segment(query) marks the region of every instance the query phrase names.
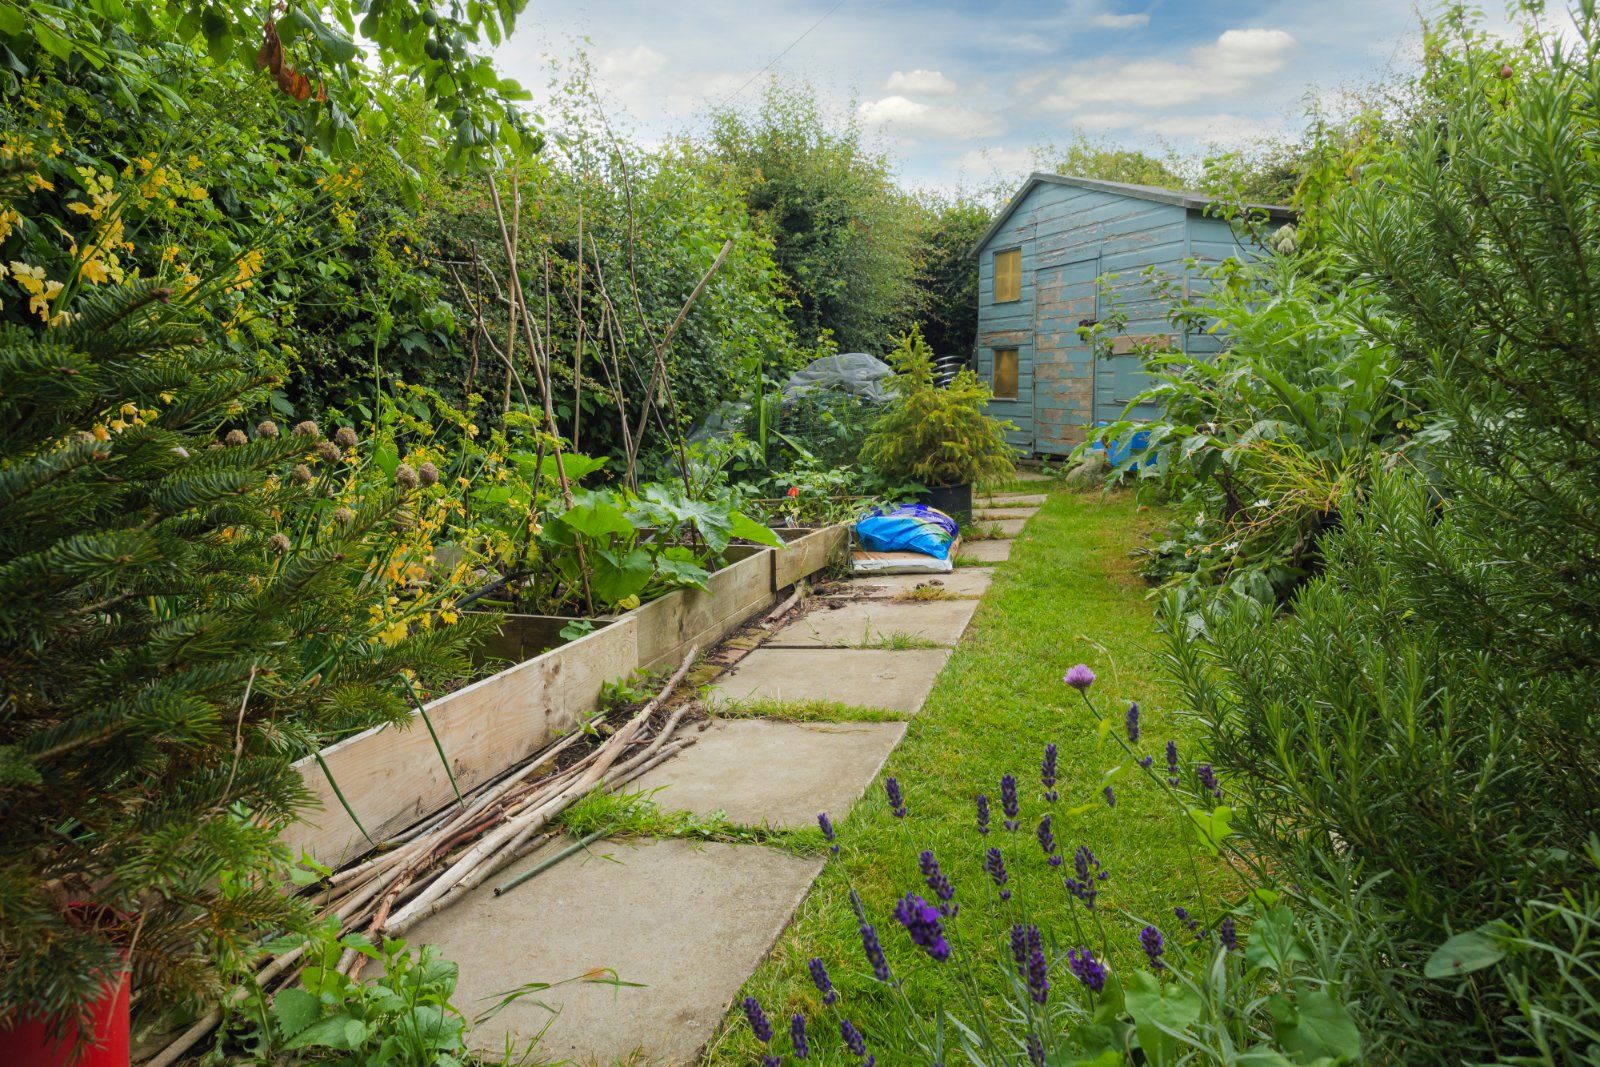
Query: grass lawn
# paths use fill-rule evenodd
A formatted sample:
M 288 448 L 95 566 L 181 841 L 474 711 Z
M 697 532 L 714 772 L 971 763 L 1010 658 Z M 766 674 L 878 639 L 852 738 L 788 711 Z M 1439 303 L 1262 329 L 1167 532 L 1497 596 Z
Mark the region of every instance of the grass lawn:
M 1060 679 L 1070 665 L 1085 661 L 1100 676 L 1092 694 L 1120 720 L 1129 698 L 1141 703 L 1145 748 L 1161 764 L 1164 741 L 1174 737 L 1185 752 L 1188 726 L 1173 713 L 1170 692 L 1158 681 L 1150 601 L 1127 553 L 1162 516 L 1138 508 L 1131 495 L 1055 494 L 1031 522 L 978 609 L 971 627 L 886 767 L 903 785 L 910 813 L 903 822 L 891 816 L 880 780 L 842 820 L 836 812 L 842 851 L 823 872 L 790 927 L 742 993 L 757 996 L 782 1031 L 795 1011 L 812 1019 L 813 1061 L 854 1064 L 840 1046 L 836 1024 L 841 1013 L 868 1027 L 883 1013 L 884 993 L 871 979 L 847 894 L 851 883 L 860 892 L 910 1000 L 930 1018 L 939 1003 L 960 1011 L 952 965 L 935 963 L 912 946 L 890 912 L 907 890 L 931 897 L 918 870 L 918 851 L 931 848 L 956 888 L 955 951 L 976 954 L 985 991 L 1005 989 L 1009 919 L 1001 920 L 981 866 L 986 847 L 998 844 L 1035 920 L 1065 946 L 1078 943 L 1073 920 L 1084 913 L 1062 886 L 1078 844 L 1087 844 L 1111 873 L 1098 898 L 1109 929 L 1113 968 L 1138 956 L 1137 929 L 1148 920 L 1177 937 L 1171 908 L 1201 904 L 1187 844 L 1193 836 L 1157 788 L 1130 765 L 1112 779 L 1118 797 L 1114 810 L 1102 799 L 1103 773 L 1121 763 L 1122 751 L 1097 733 L 1093 719 Z M 717 1065 L 759 1063 L 758 1047 L 735 1009 L 712 1044 L 706 1062 Z M 1022 828 L 1011 834 L 1002 828 L 998 782 L 1007 771 L 1017 776 L 1022 797 Z M 837 1006 L 826 1010 L 807 975 L 807 960 L 823 957 L 841 994 Z M 1044 745 L 1059 745 L 1059 801 L 1047 804 L 1038 778 Z M 1047 866 L 1034 831 L 1047 810 L 1066 861 L 1059 871 Z M 921 1062 L 880 1031 L 868 1034 L 881 1065 Z M 986 839 L 975 831 L 974 795 L 991 796 L 994 828 Z M 1200 874 L 1211 903 L 1227 884 L 1225 873 L 1209 865 Z M 1054 984 L 1074 981 L 1063 967 L 1050 975 Z

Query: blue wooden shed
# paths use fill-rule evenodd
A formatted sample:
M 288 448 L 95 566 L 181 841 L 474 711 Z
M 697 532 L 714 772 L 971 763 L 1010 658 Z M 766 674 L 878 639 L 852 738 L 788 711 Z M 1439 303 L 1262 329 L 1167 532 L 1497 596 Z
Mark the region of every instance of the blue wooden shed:
M 975 368 L 996 394 L 989 413 L 1016 424 L 1011 443 L 1030 454 L 1066 454 L 1083 441 L 1087 426 L 1119 419 L 1147 381 L 1134 344 L 1163 335 L 1191 354 L 1219 350 L 1221 341 L 1213 335 L 1173 336 L 1167 315 L 1170 305 L 1144 271 L 1152 266 L 1187 294 L 1195 279 L 1187 261 L 1215 262 L 1261 254 L 1238 240 L 1228 221 L 1206 214 L 1213 201 L 1193 192 L 1035 172 L 1003 209 L 973 250 L 979 269 L 979 310 Z M 1126 329 L 1098 359 L 1078 328 L 1097 320 L 1112 300 L 1128 318 Z M 1286 207 L 1258 205 L 1275 226 L 1294 220 Z M 1154 418 L 1155 410 L 1136 408 L 1132 417 Z

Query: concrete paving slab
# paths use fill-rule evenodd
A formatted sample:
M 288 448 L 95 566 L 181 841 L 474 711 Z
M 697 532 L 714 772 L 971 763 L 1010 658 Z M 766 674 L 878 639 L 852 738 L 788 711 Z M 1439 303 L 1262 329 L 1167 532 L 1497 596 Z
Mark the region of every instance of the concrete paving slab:
M 1042 506 L 1048 498 L 1045 494 L 1029 494 L 1007 493 L 998 494 L 975 501 L 976 505 L 980 507 L 1023 507 L 1028 506 L 1035 507 Z
M 1014 480 L 1022 482 L 1040 482 L 1053 481 L 1057 476 L 1053 474 L 1047 474 L 1042 472 L 1030 470 L 1017 470 L 1014 475 Z
M 956 597 L 979 597 L 986 592 L 993 580 L 993 570 L 979 568 L 962 568 L 943 575 L 911 574 L 901 575 L 864 576 L 853 579 L 844 590 L 846 595 L 867 596 L 887 599 L 909 593 L 921 586 L 943 590 Z
M 1009 539 L 991 539 L 972 542 L 964 542 L 958 552 L 958 558 L 987 563 L 995 563 L 1008 560 L 1014 541 Z
M 491 887 L 542 857 L 540 852 L 417 926 L 406 938 L 413 945 L 434 944 L 461 969 L 454 1001 L 469 1018 L 491 1008 L 506 992 L 533 981 L 555 982 L 588 974 L 642 984 L 640 988 L 576 981 L 518 1000 L 469 1033 L 470 1048 L 498 1061 L 509 1036 L 519 1051 L 550 1025 L 535 1051 L 542 1062 L 680 1064 L 690 1062 L 709 1039 L 739 988 L 768 952 L 823 864 L 766 847 L 673 841 L 617 842 L 606 840 L 497 898 Z M 558 1011 L 556 1015 L 535 1003 L 540 999 Z
M 1026 520 L 1036 514 L 1040 510 L 1036 507 L 981 507 L 974 510 L 974 521 L 994 521 L 1012 519 Z
M 763 647 L 749 654 L 711 689 L 712 701 L 736 701 L 753 699 L 833 701 L 853 706 L 866 706 L 913 713 L 919 710 L 950 651 L 946 649 L 877 650 Z
M 1002 537 L 1013 538 L 1021 534 L 1026 518 L 1006 518 L 995 520 L 978 520 L 985 529 L 994 528 Z
M 869 785 L 906 729 L 906 723 L 794 723 L 747 719 L 717 720 L 699 735 L 696 743 L 634 782 L 629 789 L 659 789 L 652 797 L 663 809 L 682 809 L 707 817 L 720 810 L 735 823 L 790 828 L 814 826 L 817 812 L 828 812 L 840 820 Z
M 978 604 L 973 600 L 890 601 L 861 599 L 845 601 L 823 601 L 776 632 L 767 643 L 767 647 L 821 647 L 844 648 L 876 647 L 899 636 L 951 648 L 958 642 Z

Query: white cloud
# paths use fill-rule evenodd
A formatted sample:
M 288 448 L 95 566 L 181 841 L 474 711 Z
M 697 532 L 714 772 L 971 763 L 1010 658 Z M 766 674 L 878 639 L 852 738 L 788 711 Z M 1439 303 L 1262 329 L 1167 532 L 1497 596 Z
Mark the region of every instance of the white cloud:
M 1045 107 L 1068 111 L 1084 105 L 1117 104 L 1151 109 L 1176 107 L 1210 99 L 1240 97 L 1261 80 L 1282 70 L 1297 43 L 1292 35 L 1280 29 L 1231 29 L 1222 33 L 1214 43 L 1193 48 L 1186 62 L 1149 58 L 1126 61 L 1104 58 L 1084 63 L 1058 81 L 1056 91 L 1044 100 Z
M 884 88 L 891 93 L 915 93 L 935 95 L 953 94 L 957 88 L 956 83 L 940 71 L 917 69 L 908 72 L 897 70 L 890 75 Z
M 1148 26 L 1151 17 L 1146 13 L 1115 14 L 1104 12 L 1091 17 L 1090 24 L 1099 28 L 1117 30 L 1139 29 Z
M 607 79 L 645 79 L 661 72 L 666 67 L 666 56 L 647 45 L 637 45 L 630 48 L 605 52 L 596 60 L 596 69 L 601 76 Z
M 954 167 L 963 174 L 1010 174 L 1031 172 L 1036 167 L 1033 150 L 1018 148 L 991 147 L 967 151 L 954 159 Z
M 857 109 L 863 123 L 884 128 L 897 134 L 914 137 L 926 136 L 933 137 L 968 138 L 996 135 L 1005 127 L 996 117 L 970 107 L 929 105 L 901 95 L 891 95 L 877 100 L 864 102 Z

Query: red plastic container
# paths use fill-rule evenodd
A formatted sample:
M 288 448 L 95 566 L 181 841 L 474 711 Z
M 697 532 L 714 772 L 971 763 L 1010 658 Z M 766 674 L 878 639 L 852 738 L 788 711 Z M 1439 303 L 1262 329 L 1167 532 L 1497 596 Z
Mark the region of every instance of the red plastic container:
M 130 985 L 128 972 L 122 972 L 114 986 L 108 985 L 104 995 L 88 1008 L 93 1024 L 94 1041 L 92 1045 L 80 1041 L 76 1033 L 52 1039 L 43 1020 L 24 1019 L 11 1029 L 0 1029 L 0 1065 L 7 1067 L 128 1067 L 130 1060 Z

